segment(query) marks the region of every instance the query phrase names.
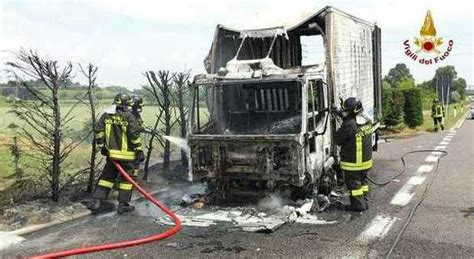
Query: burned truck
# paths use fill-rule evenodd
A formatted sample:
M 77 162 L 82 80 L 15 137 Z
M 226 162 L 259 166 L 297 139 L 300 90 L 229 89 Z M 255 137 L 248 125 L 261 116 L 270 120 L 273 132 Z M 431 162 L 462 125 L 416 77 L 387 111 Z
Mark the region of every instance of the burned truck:
M 381 31 L 377 26 L 332 7 L 326 7 L 289 29 L 284 26 L 263 29 L 237 30 L 218 25 L 216 29 L 210 52 L 204 61 L 207 73 L 195 76 L 191 89 L 192 94 L 187 138 L 190 149 L 189 156 L 189 181 L 203 180 L 224 195 L 237 191 L 273 190 L 283 186 L 289 186 L 301 192 L 329 193 L 340 181 L 338 174 L 339 150 L 334 141 L 335 133 L 341 122 L 331 115 L 330 107 L 349 97 L 357 97 L 363 102 L 365 115 L 374 123 L 373 144 L 376 148 L 377 130 L 381 116 Z

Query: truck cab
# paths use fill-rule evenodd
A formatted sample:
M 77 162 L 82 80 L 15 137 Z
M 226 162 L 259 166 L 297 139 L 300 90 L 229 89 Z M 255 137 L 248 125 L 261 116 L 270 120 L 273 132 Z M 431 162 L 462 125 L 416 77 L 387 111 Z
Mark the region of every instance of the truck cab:
M 234 191 L 254 191 L 259 189 L 274 190 L 279 187 L 289 185 L 303 193 L 315 192 L 328 194 L 337 183 L 338 149 L 334 141 L 334 134 L 340 123 L 330 114 L 330 106 L 350 96 L 355 96 L 366 102 L 368 115 L 376 124 L 380 107 L 378 96 L 380 71 L 373 49 L 377 42 L 372 33 L 376 27 L 330 7 L 326 7 L 296 26 L 289 29 L 282 26 L 273 28 L 237 31 L 218 25 L 212 47 L 205 62 L 208 73 L 196 76 L 191 86 L 191 98 L 188 130 L 189 158 L 189 181 L 207 180 L 210 186 L 225 194 Z M 305 35 L 321 35 L 321 50 L 324 54 L 316 64 L 302 65 L 301 37 Z M 340 41 L 345 39 L 337 34 L 348 26 L 343 22 L 351 24 L 358 33 L 350 32 L 350 37 L 356 37 L 349 45 L 349 55 L 338 58 L 341 53 L 337 48 L 343 46 Z M 353 68 L 343 64 L 347 59 L 357 67 Z

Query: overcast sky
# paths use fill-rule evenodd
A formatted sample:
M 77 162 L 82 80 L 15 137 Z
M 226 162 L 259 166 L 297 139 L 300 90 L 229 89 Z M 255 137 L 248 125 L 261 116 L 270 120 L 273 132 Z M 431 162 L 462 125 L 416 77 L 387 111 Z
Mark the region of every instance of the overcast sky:
M 474 84 L 473 0 L 430 1 L 398 0 L 394 1 L 366 0 L 319 1 L 313 0 L 300 0 L 296 1 L 284 0 L 253 1 L 245 0 L 173 0 L 169 1 L 151 0 L 115 0 L 107 1 L 91 0 L 79 1 L 65 0 L 61 1 L 19 0 L 0 0 L 0 69 L 11 56 L 10 52 L 21 48 L 34 49 L 62 62 L 68 61 L 85 63 L 91 62 L 99 66 L 99 85 L 121 85 L 134 88 L 146 83 L 141 72 L 148 70 L 168 69 L 178 71 L 191 68 L 194 74 L 204 72 L 202 60 L 209 50 L 216 24 L 220 23 L 235 28 L 250 28 L 267 27 L 285 24 L 290 26 L 327 5 L 331 5 L 368 21 L 378 23 L 382 29 L 383 69 L 384 74 L 397 63 L 406 63 L 418 82 L 432 78 L 437 65 L 426 66 L 411 61 L 403 53 L 403 41 L 418 36 L 427 10 L 431 9 L 438 35 L 446 41 L 450 39 L 454 40 L 454 49 L 446 60 L 439 65 L 455 65 L 458 75 L 465 78 L 469 84 Z M 4 73 L 0 71 L 0 82 L 8 79 Z M 84 81 L 78 74 L 75 81 Z

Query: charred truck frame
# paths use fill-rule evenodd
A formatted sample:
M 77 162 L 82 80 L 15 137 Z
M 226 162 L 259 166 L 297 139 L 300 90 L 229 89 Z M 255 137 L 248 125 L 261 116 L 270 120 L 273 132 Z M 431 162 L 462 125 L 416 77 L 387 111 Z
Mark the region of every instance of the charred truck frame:
M 190 149 L 189 181 L 205 180 L 224 194 L 234 191 L 255 190 L 259 188 L 273 190 L 277 187 L 290 185 L 301 191 L 315 190 L 320 193 L 329 193 L 338 183 L 339 150 L 335 144 L 334 133 L 341 123 L 330 115 L 329 107 L 334 103 L 339 104 L 339 100 L 354 96 L 363 102 L 365 113 L 374 123 L 373 145 L 376 150 L 377 130 L 381 113 L 381 32 L 377 26 L 345 13 L 333 7 L 326 7 L 292 28 L 279 27 L 251 30 L 233 30 L 218 24 L 210 51 L 205 61 L 207 74 L 197 75 L 191 87 L 192 96 L 189 121 L 188 138 Z M 320 56 L 315 64 L 304 64 L 309 55 L 318 51 L 306 48 L 318 39 L 320 43 L 319 52 Z

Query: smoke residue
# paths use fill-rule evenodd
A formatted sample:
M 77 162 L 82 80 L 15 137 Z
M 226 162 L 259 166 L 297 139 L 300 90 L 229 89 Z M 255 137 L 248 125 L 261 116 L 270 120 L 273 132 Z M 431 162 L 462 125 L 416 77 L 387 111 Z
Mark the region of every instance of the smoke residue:
M 288 198 L 288 196 L 281 194 L 276 194 L 276 193 L 267 196 L 258 202 L 257 207 L 259 210 L 277 212 L 281 211 L 285 205 L 293 204 L 294 202 Z

